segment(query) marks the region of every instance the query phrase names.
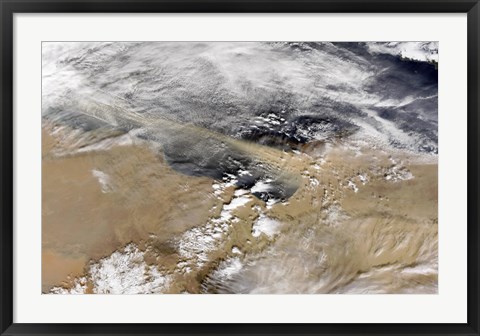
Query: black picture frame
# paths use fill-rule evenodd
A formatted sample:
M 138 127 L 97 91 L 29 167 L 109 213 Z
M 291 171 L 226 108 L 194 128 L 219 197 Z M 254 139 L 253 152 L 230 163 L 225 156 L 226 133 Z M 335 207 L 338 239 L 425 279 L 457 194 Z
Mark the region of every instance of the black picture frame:
M 37 335 L 41 334 L 64 335 L 109 335 L 113 334 L 130 335 L 188 335 L 201 334 L 205 335 L 224 334 L 247 335 L 349 335 L 366 334 L 431 335 L 435 334 L 456 335 L 479 335 L 479 256 L 480 252 L 478 199 L 479 185 L 479 99 L 480 87 L 479 28 L 480 5 L 478 0 L 370 0 L 366 1 L 350 0 L 234 0 L 230 1 L 214 0 L 133 0 L 113 1 L 77 0 L 73 1 L 59 0 L 0 0 L 1 18 L 1 115 L 1 149 L 0 212 L 1 216 L 0 235 L 1 243 L 0 256 L 0 335 Z M 13 196 L 15 192 L 13 185 L 14 168 L 13 163 L 13 18 L 15 13 L 109 13 L 232 13 L 289 13 L 318 12 L 331 13 L 468 13 L 468 163 L 468 261 L 468 308 L 468 322 L 464 324 L 267 324 L 30 324 L 13 322 L 13 224 Z

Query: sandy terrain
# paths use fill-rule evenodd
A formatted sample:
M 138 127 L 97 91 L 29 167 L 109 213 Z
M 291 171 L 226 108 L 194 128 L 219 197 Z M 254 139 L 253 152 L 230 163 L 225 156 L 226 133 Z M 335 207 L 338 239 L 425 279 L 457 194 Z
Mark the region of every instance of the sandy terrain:
M 174 172 L 151 150 L 144 146 L 129 145 L 116 147 L 107 151 L 97 151 L 62 157 L 54 157 L 51 150 L 55 147 L 55 139 L 44 131 L 43 136 L 42 185 L 42 287 L 44 291 L 65 281 L 68 275 L 75 276 L 83 274 L 85 265 L 89 260 L 102 258 L 130 242 L 140 243 L 153 237 L 159 246 L 173 236 L 205 222 L 213 205 L 219 202 L 214 196 L 208 197 L 211 190 L 211 180 L 204 178 L 182 176 Z M 104 173 L 107 179 L 104 186 L 99 181 L 98 172 Z M 97 176 L 91 171 L 97 171 Z
M 208 178 L 186 176 L 173 171 L 163 160 L 159 149 L 152 148 L 139 141 L 97 150 L 78 152 L 73 142 L 65 141 L 61 133 L 69 130 L 53 132 L 51 126 L 45 126 L 43 134 L 42 190 L 43 194 L 42 233 L 42 290 L 47 293 L 52 287 L 73 288 L 79 277 L 86 275 L 83 292 L 91 292 L 96 285 L 88 275 L 90 265 L 133 242 L 142 251 L 145 264 L 168 275 L 170 284 L 161 291 L 166 293 L 235 292 L 298 293 L 415 292 L 428 293 L 437 291 L 437 164 L 400 152 L 389 152 L 348 146 L 340 141 L 328 146 L 322 143 L 304 149 L 304 153 L 283 151 L 238 140 L 237 146 L 268 163 L 301 186 L 288 201 L 269 205 L 250 194 L 234 196 L 235 186 L 227 186 L 217 195 L 212 185 L 219 182 Z M 220 216 L 221 212 L 236 197 L 247 203 L 231 211 L 236 220 L 219 234 L 213 248 L 203 251 L 205 256 L 183 254 L 177 246 L 184 236 Z M 279 224 L 274 233 L 255 233 L 255 225 L 262 217 Z M 232 261 L 241 263 L 243 271 L 225 274 L 221 268 Z

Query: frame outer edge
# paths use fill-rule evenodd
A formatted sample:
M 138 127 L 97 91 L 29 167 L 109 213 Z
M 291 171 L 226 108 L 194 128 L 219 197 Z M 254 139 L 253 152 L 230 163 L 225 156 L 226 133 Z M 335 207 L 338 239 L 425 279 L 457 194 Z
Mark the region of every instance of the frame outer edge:
M 1 121 L 0 172 L 0 189 L 2 192 L 0 198 L 0 216 L 1 214 L 0 234 L 2 245 L 0 251 L 1 264 L 0 267 L 0 305 L 1 309 L 0 316 L 0 332 L 4 332 L 13 322 L 13 211 L 13 103 L 12 99 L 13 87 L 13 71 L 12 67 L 13 55 L 13 15 L 12 6 L 8 3 L 2 1 L 0 5 L 2 37 L 0 42 L 1 50 L 1 79 L 0 98 L 2 111 L 1 116 Z
M 0 170 L 0 189 L 2 193 L 0 200 L 0 213 L 2 221 L 0 225 L 0 234 L 2 245 L 0 252 L 1 263 L 0 268 L 0 335 L 28 334 L 33 335 L 46 329 L 48 333 L 58 333 L 60 328 L 53 332 L 54 325 L 45 325 L 37 329 L 34 325 L 25 325 L 13 324 L 13 162 L 13 18 L 14 8 L 19 8 L 18 12 L 49 12 L 44 10 L 50 4 L 43 0 L 27 2 L 6 0 L 0 0 L 0 10 L 2 37 L 0 41 L 0 78 L 0 98 L 2 109 L 1 123 Z M 476 264 L 480 259 L 480 239 L 478 227 L 480 181 L 477 176 L 480 165 L 479 134 L 480 130 L 479 119 L 479 100 L 478 96 L 480 91 L 479 50 L 480 42 L 479 33 L 480 3 L 476 1 L 459 1 L 456 7 L 458 12 L 468 4 L 469 8 L 468 15 L 468 80 L 468 170 L 467 174 L 469 183 L 468 196 L 468 287 L 469 291 L 468 302 L 468 327 L 463 329 L 463 334 L 474 335 L 479 335 L 479 270 Z M 105 329 L 90 325 L 83 325 L 80 332 L 89 330 L 96 334 L 109 334 L 115 330 L 113 325 Z M 86 4 L 90 3 L 95 8 L 94 0 L 72 1 L 78 12 L 93 12 L 84 10 Z M 406 1 L 401 5 L 402 9 L 409 5 L 415 8 L 415 2 L 423 1 Z M 53 0 L 50 5 L 57 6 L 62 3 L 65 7 L 66 1 L 58 0 Z M 70 329 L 68 334 L 77 334 L 79 330 L 65 328 Z M 445 332 L 460 335 L 459 329 Z M 102 3 L 111 8 L 112 3 L 108 0 Z M 191 334 L 183 330 L 179 334 Z M 115 9 L 111 12 L 123 12 Z M 143 7 L 148 2 L 142 1 Z M 127 3 L 132 1 L 127 0 L 122 2 Z M 418 334 L 420 329 L 412 334 Z M 449 329 L 447 324 L 444 329 Z M 431 332 L 421 333 L 425 335 Z M 150 2 L 153 6 L 155 1 Z M 306 1 L 301 2 L 304 6 Z
M 480 258 L 479 209 L 479 199 L 480 181 L 478 174 L 480 171 L 480 121 L 479 117 L 480 113 L 479 99 L 480 89 L 480 71 L 479 67 L 480 59 L 479 55 L 480 51 L 480 25 L 479 21 L 480 17 L 480 4 L 478 0 L 468 13 L 467 26 L 467 42 L 468 56 L 467 65 L 468 97 L 467 101 L 468 111 L 468 146 L 467 150 L 468 160 L 467 168 L 468 190 L 468 199 L 467 203 L 468 217 L 467 239 L 468 243 L 467 265 L 468 269 L 467 280 L 467 287 L 469 291 L 467 299 L 467 309 L 468 323 L 474 331 L 476 335 L 479 335 L 479 310 L 480 294 L 479 269 L 478 265 Z
M 137 1 L 125 0 L 0 0 L 15 5 L 15 12 L 28 13 L 90 13 L 94 12 L 103 13 L 113 12 L 118 13 L 147 13 L 152 12 L 175 13 L 228 13 L 232 12 L 239 13 L 298 13 L 313 12 L 336 13 L 447 13 L 467 13 L 479 0 L 296 0 L 251 0 L 141 0 Z

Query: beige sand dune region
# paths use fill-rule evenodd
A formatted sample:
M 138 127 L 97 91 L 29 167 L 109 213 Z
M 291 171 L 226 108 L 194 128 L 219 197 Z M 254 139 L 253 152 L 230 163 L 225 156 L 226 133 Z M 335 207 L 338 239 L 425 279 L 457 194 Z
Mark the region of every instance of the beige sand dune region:
M 43 213 L 42 287 L 44 291 L 67 291 L 94 292 L 110 274 L 92 273 L 92 266 L 129 245 L 142 255 L 129 261 L 144 268 L 140 278 L 131 281 L 147 291 L 168 293 L 235 292 L 251 292 L 251 288 L 242 287 L 240 279 L 245 277 L 256 285 L 252 292 L 290 293 L 397 292 L 437 292 L 437 164 L 400 153 L 384 153 L 367 149 L 358 150 L 340 143 L 317 154 L 314 147 L 306 149 L 306 153 L 288 153 L 266 147 L 245 143 L 252 153 L 300 177 L 300 188 L 288 202 L 268 205 L 251 195 L 234 196 L 241 190 L 232 185 L 220 188 L 218 182 L 208 178 L 186 176 L 175 172 L 147 145 L 139 141 L 115 144 L 108 148 L 67 155 L 54 154 L 66 148 L 75 153 L 70 144 L 60 141 L 62 130 L 50 135 L 51 129 L 45 127 L 43 134 L 43 165 L 42 169 Z M 225 229 L 194 230 L 220 217 L 220 209 L 240 198 L 245 198 L 245 204 L 233 209 L 234 222 Z M 148 288 L 149 266 L 157 269 L 159 278 L 163 279 L 161 288 Z M 105 286 L 104 290 L 114 293 L 128 291 L 128 287 Z M 237 279 L 235 265 L 238 261 L 245 263 L 243 275 Z M 212 238 L 214 244 L 195 245 L 195 239 Z M 261 228 L 258 224 L 262 218 L 269 218 L 272 228 Z M 185 239 L 184 251 L 179 251 L 178 241 Z

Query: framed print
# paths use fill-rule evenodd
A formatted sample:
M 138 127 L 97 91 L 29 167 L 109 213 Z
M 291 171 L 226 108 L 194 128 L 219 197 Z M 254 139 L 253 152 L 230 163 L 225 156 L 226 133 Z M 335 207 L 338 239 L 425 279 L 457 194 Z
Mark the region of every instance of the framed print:
M 478 335 L 478 73 L 478 1 L 393 1 L 229 2 L 106 1 L 40 2 L 2 1 L 2 184 L 1 335 L 38 334 L 431 334 Z

